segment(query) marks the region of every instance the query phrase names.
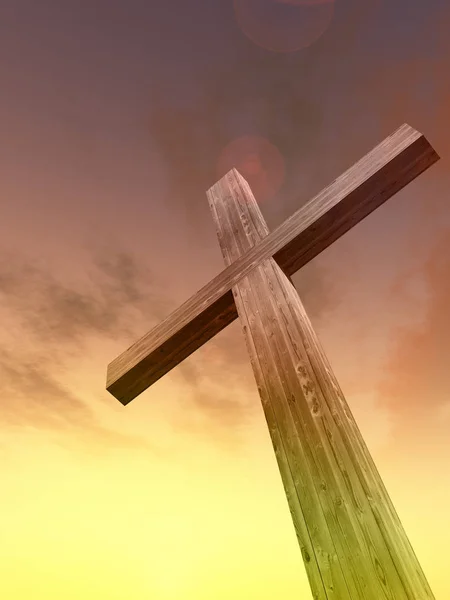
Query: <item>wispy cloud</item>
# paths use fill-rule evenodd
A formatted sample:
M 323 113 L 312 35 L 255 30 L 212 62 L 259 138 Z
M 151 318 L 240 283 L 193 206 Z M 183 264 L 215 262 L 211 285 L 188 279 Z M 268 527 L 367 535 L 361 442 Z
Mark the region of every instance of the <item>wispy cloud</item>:
M 42 340 L 44 334 L 47 343 L 65 344 L 72 349 L 93 335 L 116 336 L 121 334 L 126 328 L 124 317 L 130 309 L 146 310 L 150 318 L 160 316 L 165 312 L 167 299 L 149 272 L 139 265 L 131 255 L 124 253 L 105 253 L 99 256 L 94 256 L 91 273 L 82 289 L 74 289 L 58 281 L 51 272 L 36 264 L 26 264 L 20 257 L 0 256 L 0 293 L 6 306 L 19 313 L 28 334 L 36 337 Z
M 117 339 L 129 335 L 140 318 L 156 321 L 167 311 L 167 296 L 145 269 L 130 255 L 125 252 L 113 254 L 98 254 L 94 256 L 90 277 L 82 287 L 75 288 L 57 280 L 53 274 L 40 265 L 28 263 L 22 258 L 3 252 L 0 261 L 0 305 L 2 312 L 4 337 L 0 342 L 0 387 L 2 395 L 0 418 L 9 425 L 45 428 L 82 428 L 86 435 L 90 432 L 101 438 L 111 437 L 117 443 L 125 442 L 126 435 L 110 431 L 102 426 L 91 407 L 81 394 L 64 384 L 67 361 L 89 351 L 89 342 L 93 339 Z M 107 393 L 102 390 L 93 390 L 94 397 Z M 128 439 L 125 443 L 132 444 L 140 441 Z

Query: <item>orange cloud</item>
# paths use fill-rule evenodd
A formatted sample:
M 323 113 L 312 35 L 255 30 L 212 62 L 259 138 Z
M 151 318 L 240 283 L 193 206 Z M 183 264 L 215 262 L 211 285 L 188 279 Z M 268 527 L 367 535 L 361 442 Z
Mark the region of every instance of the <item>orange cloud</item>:
M 428 291 L 427 307 L 422 319 L 418 324 L 398 329 L 392 342 L 390 354 L 386 360 L 383 378 L 378 388 L 380 405 L 390 411 L 394 420 L 393 425 L 396 433 L 408 436 L 419 435 L 424 438 L 428 429 L 435 435 L 442 425 L 446 436 L 450 420 L 450 372 L 449 368 L 450 342 L 450 227 L 442 235 L 437 241 L 423 267 L 422 276 Z

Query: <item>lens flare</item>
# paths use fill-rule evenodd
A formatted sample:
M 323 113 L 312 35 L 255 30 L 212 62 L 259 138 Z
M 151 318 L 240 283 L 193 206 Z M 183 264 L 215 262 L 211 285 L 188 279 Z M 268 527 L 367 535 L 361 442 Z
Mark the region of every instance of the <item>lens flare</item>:
M 237 23 L 241 30 L 252 42 L 261 47 L 276 52 L 284 53 L 293 52 L 308 47 L 319 39 L 327 29 L 332 19 L 334 11 L 334 0 L 234 0 L 234 9 Z
M 217 177 L 221 179 L 231 168 L 236 168 L 248 182 L 257 200 L 263 202 L 273 197 L 280 190 L 285 178 L 285 163 L 279 149 L 262 136 L 247 135 L 238 138 L 229 143 L 222 152 L 217 163 Z

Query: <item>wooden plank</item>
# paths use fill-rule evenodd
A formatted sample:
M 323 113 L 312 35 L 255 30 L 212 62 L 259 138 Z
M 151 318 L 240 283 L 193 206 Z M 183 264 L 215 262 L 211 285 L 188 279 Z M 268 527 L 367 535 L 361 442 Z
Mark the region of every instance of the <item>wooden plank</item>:
M 386 498 L 387 494 L 376 470 L 367 460 L 368 451 L 361 448 L 362 438 L 353 436 L 353 418 L 345 400 L 332 385 L 330 375 L 318 368 L 322 361 L 318 345 L 295 289 L 273 259 L 266 259 L 246 277 L 238 282 L 233 290 L 264 411 L 313 595 L 317 600 L 418 600 L 435 598 L 395 512 Z
M 381 534 L 386 551 L 389 551 L 404 587 L 413 599 L 433 599 L 434 597 L 428 583 L 373 460 L 317 336 L 297 294 L 293 296 L 301 325 L 301 339 L 317 385 L 326 405 L 324 419 L 333 422 L 338 431 L 338 436 L 333 432 L 333 428 L 324 422 L 326 432 L 333 450 L 338 456 L 346 458 L 340 464 L 345 466 L 345 478 L 352 486 L 352 490 L 359 489 L 355 496 L 361 495 L 373 517 L 371 529 L 376 526 Z M 351 470 L 347 467 L 351 463 Z
M 295 528 L 314 598 L 321 600 L 407 600 L 432 599 L 433 595 L 408 540 L 352 416 L 294 287 L 272 258 L 263 261 L 233 287 L 233 293 Z M 267 235 L 267 227 L 251 192 L 239 178 L 227 176 L 208 194 L 225 264 L 231 264 Z
M 273 232 L 268 234 L 206 285 L 157 326 L 110 363 L 107 374 L 107 388 L 123 405 L 128 403 L 224 328 L 238 316 L 231 291 L 233 286 L 263 260 L 273 256 L 286 275 L 291 275 L 438 160 L 438 156 L 424 136 L 407 125 L 403 126 L 296 212 Z

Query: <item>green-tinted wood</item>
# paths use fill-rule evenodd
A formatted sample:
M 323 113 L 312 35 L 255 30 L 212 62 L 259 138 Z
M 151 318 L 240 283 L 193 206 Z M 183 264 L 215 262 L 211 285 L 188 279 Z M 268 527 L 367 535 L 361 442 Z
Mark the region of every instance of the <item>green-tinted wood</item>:
M 298 539 L 314 598 L 322 600 L 431 600 L 433 596 L 388 495 L 293 285 L 273 259 L 266 259 L 233 287 L 233 292 Z M 207 193 L 225 263 L 231 265 L 269 233 L 267 227 L 247 183 L 234 171 L 222 179 Z
M 263 238 L 151 331 L 145 335 L 119 356 L 108 366 L 107 389 L 125 405 L 129 402 L 225 327 L 237 317 L 236 306 L 230 289 L 264 259 L 273 257 L 287 275 L 291 275 L 411 181 L 437 160 L 438 156 L 423 135 L 407 125 L 403 126 L 385 140 L 271 233 Z

